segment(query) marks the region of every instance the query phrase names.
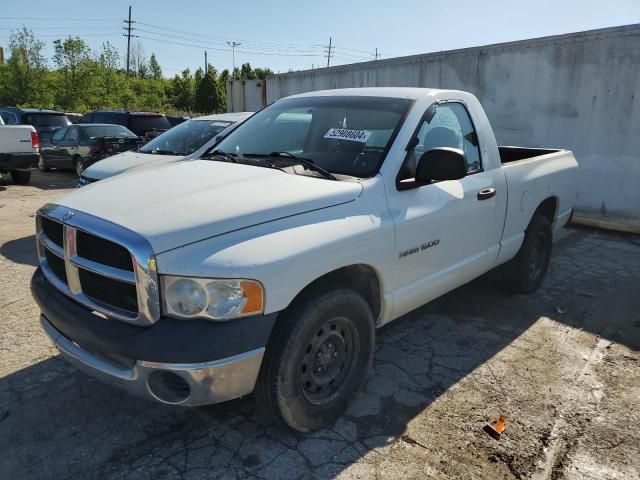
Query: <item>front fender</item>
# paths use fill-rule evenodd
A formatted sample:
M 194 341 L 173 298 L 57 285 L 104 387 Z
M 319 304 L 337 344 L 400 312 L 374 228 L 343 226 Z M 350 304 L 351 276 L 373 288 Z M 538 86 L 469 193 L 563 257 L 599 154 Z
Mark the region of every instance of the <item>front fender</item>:
M 393 223 L 388 211 L 384 194 L 378 195 L 369 192 L 353 202 L 279 220 L 233 232 L 172 250 L 159 255 L 157 261 L 159 274 L 166 274 L 215 278 L 243 278 L 259 280 L 264 285 L 266 294 L 265 313 L 277 312 L 286 308 L 299 292 L 316 279 L 339 268 L 356 264 L 366 264 L 378 272 L 384 302 L 384 272 L 388 271 L 387 265 L 393 260 Z

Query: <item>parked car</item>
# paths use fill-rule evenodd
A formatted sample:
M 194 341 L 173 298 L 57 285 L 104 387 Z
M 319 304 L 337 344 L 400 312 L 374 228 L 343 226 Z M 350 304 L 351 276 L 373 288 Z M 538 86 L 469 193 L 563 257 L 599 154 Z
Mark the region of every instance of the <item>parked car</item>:
M 26 184 L 30 181 L 31 173 L 30 168 L 37 163 L 39 152 L 39 140 L 38 135 L 34 127 L 27 125 L 4 125 L 2 118 L 0 116 L 0 175 L 9 173 L 14 183 L 19 184 Z
M 506 288 L 525 294 L 537 290 L 549 266 L 553 233 L 571 219 L 578 164 L 569 150 L 499 147 L 484 109 L 472 94 L 460 91 L 416 88 L 365 88 L 312 92 L 278 100 L 236 127 L 200 159 L 133 171 L 76 192 L 42 208 L 37 215 L 39 265 L 30 287 L 42 313 L 41 325 L 63 356 L 85 372 L 154 401 L 183 406 L 215 403 L 252 393 L 263 412 L 301 432 L 333 424 L 365 381 L 374 355 L 375 329 L 501 265 Z
M 168 119 L 172 126 L 176 126 L 188 120 L 192 117 L 187 116 L 183 116 L 167 115 L 167 119 Z
M 70 125 L 71 123 L 63 112 L 50 110 L 26 108 L 6 107 L 0 107 L 0 115 L 6 125 L 31 125 L 36 129 L 41 145 L 46 145 L 55 131 L 63 127 Z
M 79 113 L 65 112 L 65 114 L 69 120 L 72 124 L 78 124 L 83 116 L 83 114 Z
M 49 171 L 51 167 L 67 169 L 74 169 L 80 177 L 86 165 L 111 155 L 136 148 L 140 141 L 139 137 L 123 126 L 108 124 L 82 124 L 65 127 L 55 132 L 49 145 L 42 147 L 38 168 L 44 172 Z
M 244 120 L 253 114 L 252 112 L 239 112 L 233 113 L 218 114 L 200 117 L 189 120 L 169 130 L 142 146 L 137 151 L 130 151 L 102 160 L 87 168 L 80 178 L 78 187 L 113 176 L 143 165 L 151 164 L 156 165 L 173 162 L 187 158 L 197 158 L 200 152 L 204 152 L 215 141 L 215 137 L 225 129 Z
M 172 125 L 164 114 L 156 112 L 132 112 L 121 110 L 96 110 L 83 116 L 79 123 L 98 123 L 122 125 L 144 139 L 150 138 L 171 128 Z

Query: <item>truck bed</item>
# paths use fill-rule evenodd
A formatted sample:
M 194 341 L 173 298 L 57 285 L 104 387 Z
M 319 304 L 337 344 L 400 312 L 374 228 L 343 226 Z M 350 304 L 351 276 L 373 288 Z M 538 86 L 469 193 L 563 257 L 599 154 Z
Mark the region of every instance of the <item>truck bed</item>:
M 579 166 L 570 150 L 512 147 L 498 147 L 506 180 L 508 201 L 506 218 L 501 245 L 501 257 L 510 259 L 519 248 L 526 229 L 535 209 L 546 199 L 551 198 L 555 219 L 554 228 L 562 227 L 569 220 L 575 195 L 575 170 Z
M 512 146 L 500 146 L 498 147 L 501 163 L 504 164 L 532 158 L 535 157 L 560 152 L 564 150 L 560 149 L 554 149 L 532 148 Z

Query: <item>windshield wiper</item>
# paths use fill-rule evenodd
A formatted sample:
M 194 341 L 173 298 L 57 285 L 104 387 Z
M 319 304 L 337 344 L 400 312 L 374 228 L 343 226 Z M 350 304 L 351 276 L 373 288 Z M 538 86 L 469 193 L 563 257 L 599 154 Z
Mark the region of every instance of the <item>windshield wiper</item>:
M 182 153 L 169 150 L 158 149 L 154 149 L 149 151 L 144 151 L 140 150 L 141 153 L 157 154 L 164 155 L 179 155 Z
M 234 163 L 238 163 L 238 158 L 237 160 L 236 155 L 216 149 L 211 152 L 204 157 L 204 158 L 208 159 L 212 159 L 212 157 L 216 157 L 221 158 L 228 162 Z
M 304 166 L 308 169 L 319 173 L 324 177 L 331 180 L 338 180 L 333 174 L 317 165 L 311 160 L 299 157 L 296 156 L 288 152 L 272 152 L 269 154 L 261 154 L 253 153 L 243 154 L 243 156 L 250 158 L 275 158 L 279 161 L 283 161 L 291 165 L 299 164 Z

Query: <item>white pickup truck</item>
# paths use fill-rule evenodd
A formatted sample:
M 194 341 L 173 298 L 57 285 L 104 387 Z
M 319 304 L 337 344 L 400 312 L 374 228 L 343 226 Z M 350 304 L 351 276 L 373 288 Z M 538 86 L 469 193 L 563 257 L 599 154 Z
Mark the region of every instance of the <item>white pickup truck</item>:
M 41 209 L 37 216 L 37 244 L 41 265 L 32 278 L 31 290 L 42 312 L 41 325 L 62 354 L 81 370 L 157 402 L 188 406 L 214 403 L 254 393 L 261 410 L 299 431 L 314 430 L 336 419 L 362 384 L 373 357 L 375 329 L 500 265 L 509 289 L 524 293 L 536 290 L 545 275 L 552 250 L 552 233 L 570 220 L 577 163 L 570 151 L 498 146 L 485 113 L 475 96 L 461 91 L 411 88 L 365 88 L 314 92 L 281 99 L 254 115 L 206 152 L 201 159 L 134 171 L 93 184 Z
M 9 173 L 14 183 L 19 184 L 27 184 L 31 176 L 30 167 L 34 166 L 38 163 L 39 155 L 39 139 L 36 131 L 32 126 L 26 125 L 4 125 L 0 117 L 0 175 Z

